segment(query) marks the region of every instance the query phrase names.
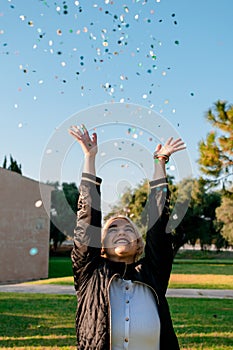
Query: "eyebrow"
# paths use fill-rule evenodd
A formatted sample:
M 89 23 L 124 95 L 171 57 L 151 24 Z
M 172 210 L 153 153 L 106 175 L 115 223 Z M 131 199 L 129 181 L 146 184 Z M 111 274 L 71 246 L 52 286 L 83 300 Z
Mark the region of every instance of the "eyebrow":
M 108 228 L 108 229 L 117 227 L 119 226 L 115 224 L 111 224 Z M 125 228 L 126 227 L 131 228 L 134 230 L 132 226 L 130 224 L 126 224 Z
M 115 224 L 111 224 L 108 228 L 108 229 L 113 228 L 118 226 Z

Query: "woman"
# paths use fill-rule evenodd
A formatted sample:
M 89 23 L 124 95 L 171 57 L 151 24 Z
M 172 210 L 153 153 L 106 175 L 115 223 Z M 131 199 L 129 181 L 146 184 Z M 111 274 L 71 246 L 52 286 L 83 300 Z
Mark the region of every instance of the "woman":
M 153 179 L 150 183 L 150 189 L 148 210 L 149 220 L 143 259 L 137 259 L 143 250 L 143 241 L 137 228 L 128 217 L 120 216 L 109 219 L 101 230 L 100 189 L 101 179 L 96 176 L 95 165 L 95 159 L 98 149 L 96 132 L 90 137 L 85 125 L 71 127 L 69 131 L 81 146 L 84 154 L 84 167 L 79 192 L 77 223 L 75 230 L 74 245 L 71 256 L 73 265 L 75 287 L 77 292 L 78 306 L 76 317 L 77 348 L 81 350 L 116 350 L 120 349 L 139 350 L 178 350 L 179 346 L 173 328 L 168 305 L 165 296 L 172 266 L 173 254 L 171 239 L 171 235 L 165 232 L 169 216 L 169 193 L 165 167 L 170 155 L 185 148 L 183 141 L 178 139 L 169 138 L 163 147 L 160 143 L 156 148 L 154 155 L 154 172 Z

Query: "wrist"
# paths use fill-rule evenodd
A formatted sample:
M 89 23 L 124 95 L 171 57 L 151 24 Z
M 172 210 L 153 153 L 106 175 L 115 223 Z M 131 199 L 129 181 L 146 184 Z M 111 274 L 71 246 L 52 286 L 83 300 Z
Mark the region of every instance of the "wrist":
M 169 162 L 169 155 L 161 153 L 156 153 L 156 151 L 153 155 L 153 157 L 155 161 L 155 163 L 162 162 L 166 163 L 165 164 Z
M 88 153 L 84 155 L 85 159 L 90 160 L 94 160 L 96 156 L 96 154 L 88 154 Z

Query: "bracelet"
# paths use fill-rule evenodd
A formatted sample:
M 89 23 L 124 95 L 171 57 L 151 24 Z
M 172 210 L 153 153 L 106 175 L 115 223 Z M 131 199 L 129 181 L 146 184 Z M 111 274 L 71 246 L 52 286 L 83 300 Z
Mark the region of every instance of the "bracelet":
M 160 154 L 154 153 L 153 156 L 154 159 L 158 159 L 161 158 L 165 159 L 165 164 L 169 162 L 169 156 L 165 154 Z

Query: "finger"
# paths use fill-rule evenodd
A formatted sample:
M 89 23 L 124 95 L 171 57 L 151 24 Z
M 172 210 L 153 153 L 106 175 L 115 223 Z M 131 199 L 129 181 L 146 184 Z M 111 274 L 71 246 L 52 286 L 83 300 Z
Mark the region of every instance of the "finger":
M 75 137 L 78 141 L 83 143 L 90 141 L 89 135 L 87 132 L 87 136 L 82 132 L 81 127 L 77 126 L 72 126 L 70 129 L 70 134 Z
M 81 124 L 81 128 L 83 133 L 86 137 L 90 139 L 89 133 L 84 124 Z
M 79 127 L 80 126 L 71 126 L 71 128 L 70 129 L 74 132 L 81 137 L 83 134 Z
M 186 145 L 185 145 L 183 146 L 182 146 L 176 149 L 177 150 L 182 150 L 186 149 Z
M 182 142 L 183 143 L 182 139 L 180 138 L 177 139 L 173 141 L 173 145 L 177 145 L 175 144 Z
M 81 124 L 81 128 L 83 132 L 83 136 L 86 138 L 87 142 L 90 142 L 91 140 L 89 133 L 84 124 Z
M 92 135 L 91 141 L 92 139 L 92 141 L 96 146 L 97 142 L 97 135 L 98 134 L 94 133 Z
M 76 132 L 71 129 L 69 129 L 68 132 L 75 138 L 79 141 L 82 141 L 81 135 L 80 137 Z
M 184 142 L 180 142 L 178 143 L 172 147 L 176 148 L 185 147 L 186 147 L 186 144 Z
M 84 124 L 81 124 L 81 128 L 83 132 L 84 133 L 88 133 L 88 132 Z
M 163 145 L 159 144 L 156 146 L 155 153 L 159 152 L 162 147 L 162 146 Z
M 182 144 L 178 144 L 173 147 L 174 148 L 176 149 L 181 148 L 186 148 L 186 144 L 184 143 L 180 143 Z
M 165 146 L 168 145 L 166 146 L 170 145 L 173 139 L 173 137 L 171 137 L 166 141 Z

